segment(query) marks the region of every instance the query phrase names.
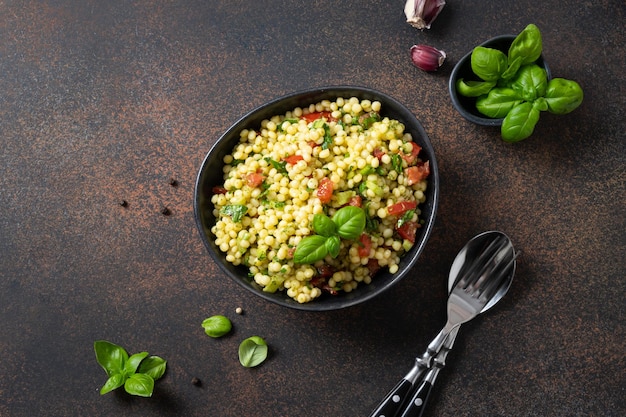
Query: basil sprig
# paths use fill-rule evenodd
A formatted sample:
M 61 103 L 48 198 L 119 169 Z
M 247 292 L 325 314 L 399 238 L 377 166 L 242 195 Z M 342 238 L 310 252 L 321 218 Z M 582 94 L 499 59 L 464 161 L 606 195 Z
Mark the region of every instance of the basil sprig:
M 491 118 L 503 118 L 501 129 L 502 139 L 507 142 L 516 142 L 531 136 L 540 117 L 540 112 L 548 111 L 555 114 L 565 114 L 571 112 L 580 105 L 583 99 L 583 93 L 579 84 L 574 81 L 558 78 L 548 80 L 546 70 L 535 63 L 541 56 L 543 46 L 541 34 L 537 26 L 531 23 L 515 37 L 506 54 L 496 49 L 478 46 L 473 49 L 471 57 L 471 67 L 473 72 L 481 81 L 459 79 L 456 84 L 457 91 L 462 95 L 468 97 L 476 97 L 476 107 L 479 112 Z
M 123 386 L 126 392 L 132 395 L 147 397 L 152 396 L 155 381 L 161 378 L 165 372 L 166 368 L 166 361 L 157 356 L 149 356 L 148 352 L 141 352 L 129 356 L 125 349 L 115 344 L 104 340 L 94 342 L 94 349 L 98 363 L 102 366 L 109 378 L 101 389 L 99 394 L 103 395 L 120 387 Z
M 366 214 L 363 209 L 353 206 L 345 206 L 337 211 L 331 218 L 323 214 L 316 214 L 313 219 L 312 226 L 316 234 L 303 238 L 296 248 L 293 259 L 295 263 L 302 264 L 311 264 L 322 259 L 330 254 L 333 258 L 338 256 L 340 247 L 340 238 L 351 240 L 357 239 L 364 231 L 366 224 Z

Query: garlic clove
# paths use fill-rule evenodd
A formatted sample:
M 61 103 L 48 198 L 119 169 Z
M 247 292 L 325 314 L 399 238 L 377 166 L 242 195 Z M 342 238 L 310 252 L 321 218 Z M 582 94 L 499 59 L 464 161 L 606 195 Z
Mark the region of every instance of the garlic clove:
M 407 23 L 411 24 L 414 27 L 420 29 L 429 29 L 432 23 L 436 18 L 446 4 L 445 0 L 407 0 L 405 4 L 405 14 L 407 18 Z
M 421 44 L 419 45 L 413 45 L 410 50 L 412 61 L 414 65 L 422 70 L 429 72 L 436 71 L 444 62 L 446 58 L 446 53 L 431 46 Z

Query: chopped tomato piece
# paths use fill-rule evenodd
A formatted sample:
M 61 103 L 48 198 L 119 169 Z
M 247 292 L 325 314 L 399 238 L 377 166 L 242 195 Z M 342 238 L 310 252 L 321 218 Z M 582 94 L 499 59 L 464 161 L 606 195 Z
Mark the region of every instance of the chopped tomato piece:
M 382 149 L 378 148 L 377 148 L 373 150 L 373 156 L 375 157 L 380 161 L 385 154 L 385 153 Z
M 407 154 L 400 152 L 400 156 L 406 161 L 408 165 L 410 165 L 414 164 L 417 160 L 418 155 L 420 152 L 422 148 L 416 143 L 415 142 L 411 142 L 412 147 L 411 152 Z
M 300 118 L 306 120 L 308 124 L 309 123 L 321 118 L 325 118 L 329 120 L 331 119 L 331 112 L 327 111 L 324 111 L 320 112 L 315 112 L 309 113 L 305 115 L 302 115 Z
M 283 160 L 289 164 L 293 165 L 300 161 L 304 159 L 302 155 L 291 155 L 287 157 Z
M 351 197 L 348 202 L 347 205 L 351 206 L 360 207 L 362 206 L 362 197 L 358 195 L 354 195 L 356 196 Z
M 397 232 L 402 238 L 407 240 L 411 242 L 411 243 L 415 243 L 417 229 L 421 227 L 419 223 L 412 221 L 408 221 L 403 223 L 400 227 L 396 228 Z
M 370 276 L 374 276 L 381 268 L 381 267 L 376 259 L 369 259 L 369 260 L 366 266 L 368 268 Z
M 333 191 L 333 183 L 328 177 L 324 177 L 319 184 L 316 192 L 317 196 L 323 204 L 327 203 L 331 200 Z
M 215 194 L 226 194 L 227 192 L 227 191 L 224 187 L 218 186 L 216 186 L 212 188 L 212 193 Z
M 405 170 L 405 174 L 407 178 L 408 185 L 412 185 L 419 182 L 428 177 L 430 173 L 429 161 L 422 163 L 418 163 L 417 165 L 409 167 Z
M 257 187 L 262 184 L 264 180 L 264 176 L 262 174 L 254 172 L 247 175 L 245 179 L 247 185 L 253 188 Z
M 404 213 L 409 210 L 414 210 L 417 206 L 417 202 L 413 201 L 402 201 L 391 205 L 387 207 L 387 211 L 389 215 L 400 215 Z
M 359 237 L 359 242 L 358 253 L 359 257 L 363 258 L 369 256 L 372 244 L 372 242 L 370 236 L 364 233 Z
M 317 268 L 318 276 L 325 279 L 328 278 L 332 277 L 335 272 L 335 268 L 327 264 L 324 264 Z

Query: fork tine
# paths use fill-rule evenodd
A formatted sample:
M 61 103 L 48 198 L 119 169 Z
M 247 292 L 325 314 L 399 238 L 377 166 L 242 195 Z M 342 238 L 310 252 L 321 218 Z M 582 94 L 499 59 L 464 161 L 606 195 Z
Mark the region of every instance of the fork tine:
M 466 289 L 471 286 L 477 285 L 477 281 L 482 277 L 485 271 L 502 248 L 508 241 L 501 236 L 498 236 L 491 241 L 475 260 L 468 268 L 464 273 L 459 283 Z
M 488 300 L 494 295 L 508 275 L 511 269 L 514 265 L 515 261 L 519 254 L 519 252 L 513 252 L 513 256 L 511 258 L 503 267 L 501 263 L 496 265 L 494 269 L 489 273 L 497 275 L 497 278 L 490 280 L 484 287 L 479 290 L 480 292 L 479 296 L 484 299 Z
M 497 236 L 495 240 L 490 241 L 487 245 L 483 245 L 483 247 L 478 251 L 479 255 L 470 254 L 468 255 L 474 258 L 473 262 L 467 263 L 465 268 L 459 272 L 459 277 L 458 284 L 462 285 L 464 289 L 472 282 L 475 280 L 475 273 L 477 268 L 481 265 L 482 261 L 487 254 L 495 244 L 499 240 L 500 236 Z

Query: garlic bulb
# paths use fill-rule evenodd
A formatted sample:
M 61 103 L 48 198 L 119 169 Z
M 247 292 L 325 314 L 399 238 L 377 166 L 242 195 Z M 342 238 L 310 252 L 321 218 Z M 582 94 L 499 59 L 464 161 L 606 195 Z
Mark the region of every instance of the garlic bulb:
M 411 24 L 414 27 L 420 29 L 429 29 L 432 23 L 446 4 L 445 0 L 407 0 L 405 4 L 405 14 L 407 18 L 407 23 Z

